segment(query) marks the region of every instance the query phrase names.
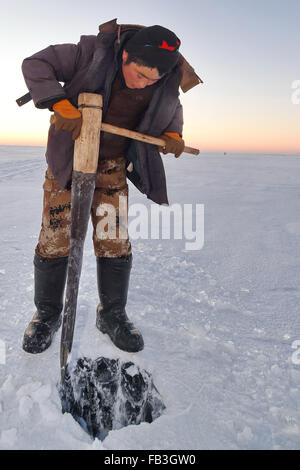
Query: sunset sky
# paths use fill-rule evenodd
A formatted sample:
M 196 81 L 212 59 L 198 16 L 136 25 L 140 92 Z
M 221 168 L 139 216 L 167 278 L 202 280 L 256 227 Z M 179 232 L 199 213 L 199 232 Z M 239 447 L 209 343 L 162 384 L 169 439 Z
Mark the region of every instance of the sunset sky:
M 46 145 L 50 111 L 36 109 L 31 102 L 19 108 L 14 100 L 27 92 L 21 69 L 22 60 L 51 44 L 68 43 L 77 43 L 82 34 L 97 34 L 99 24 L 117 17 L 119 23 L 135 23 L 147 25 L 159 24 L 173 30 L 182 41 L 181 52 L 194 68 L 205 83 L 180 96 L 184 109 L 184 138 L 187 145 L 197 147 L 204 151 L 260 152 L 265 153 L 291 153 L 300 154 L 300 104 L 293 103 L 292 96 L 295 91 L 292 87 L 300 78 L 300 0 L 193 0 L 164 2 L 160 0 L 136 1 L 115 0 L 111 2 L 96 0 L 54 0 L 49 1 L 31 0 L 11 0 L 1 4 L 0 28 L 2 61 L 1 86 L 1 111 L 0 144 L 25 145 Z

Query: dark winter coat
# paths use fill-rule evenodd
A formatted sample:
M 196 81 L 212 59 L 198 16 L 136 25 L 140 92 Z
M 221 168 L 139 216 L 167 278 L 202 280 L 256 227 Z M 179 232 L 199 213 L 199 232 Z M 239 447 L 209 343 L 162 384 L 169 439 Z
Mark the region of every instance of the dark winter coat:
M 34 103 L 37 108 L 51 108 L 54 103 L 62 99 L 69 99 L 73 105 L 77 106 L 78 95 L 82 92 L 94 92 L 101 93 L 103 97 L 103 118 L 104 122 L 112 85 L 118 69 L 118 55 L 124 44 L 140 27 L 132 25 L 120 27 L 114 20 L 99 27 L 100 33 L 96 36 L 81 36 L 79 44 L 65 44 L 50 46 L 23 61 L 22 68 L 24 77 Z M 136 130 L 140 132 L 158 137 L 165 132 L 176 132 L 182 135 L 183 120 L 182 109 L 179 99 L 179 87 L 182 77 L 182 69 L 179 63 L 174 69 L 160 80 L 149 106 Z M 125 158 L 133 163 L 133 171 L 127 172 L 127 176 L 140 191 L 146 194 L 148 198 L 159 204 L 168 204 L 164 167 L 157 146 L 136 141 L 133 141 Z M 74 142 L 71 137 L 71 133 L 61 130 L 56 132 L 52 124 L 49 131 L 46 155 L 48 165 L 62 188 L 68 187 L 72 176 Z M 63 87 L 60 82 L 64 83 Z

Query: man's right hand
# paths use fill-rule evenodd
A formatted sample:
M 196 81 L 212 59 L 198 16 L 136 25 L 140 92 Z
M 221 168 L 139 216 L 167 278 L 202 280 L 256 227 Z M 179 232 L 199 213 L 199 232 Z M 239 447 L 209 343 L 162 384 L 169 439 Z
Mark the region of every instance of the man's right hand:
M 62 130 L 72 131 L 72 139 L 74 140 L 78 138 L 80 134 L 82 122 L 82 116 L 79 110 L 72 105 L 69 100 L 65 99 L 54 104 L 53 107 L 55 118 L 55 131 Z
M 165 145 L 164 147 L 158 146 L 159 151 L 165 154 L 170 153 L 174 153 L 175 157 L 178 158 L 182 153 L 184 151 L 185 143 L 178 133 L 168 132 L 167 132 L 158 137 L 165 141 Z

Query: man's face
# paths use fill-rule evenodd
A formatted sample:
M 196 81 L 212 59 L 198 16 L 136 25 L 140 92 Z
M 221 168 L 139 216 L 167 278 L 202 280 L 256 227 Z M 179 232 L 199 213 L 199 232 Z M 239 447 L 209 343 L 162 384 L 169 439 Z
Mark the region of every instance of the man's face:
M 128 55 L 127 51 L 123 50 L 122 59 L 122 70 L 125 82 L 127 87 L 133 89 L 141 89 L 147 86 L 152 85 L 158 81 L 161 77 L 158 72 L 157 68 L 151 68 L 139 65 L 133 62 L 129 64 L 125 64 L 127 60 Z

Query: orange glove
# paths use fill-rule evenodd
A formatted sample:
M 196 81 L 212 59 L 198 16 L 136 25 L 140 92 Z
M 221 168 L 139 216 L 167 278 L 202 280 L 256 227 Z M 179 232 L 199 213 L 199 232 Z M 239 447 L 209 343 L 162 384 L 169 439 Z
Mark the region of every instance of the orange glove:
M 72 138 L 73 140 L 77 139 L 80 134 L 82 122 L 82 118 L 81 114 L 78 109 L 73 106 L 68 99 L 64 99 L 54 104 L 53 107 L 55 118 L 55 131 L 62 130 L 72 131 Z
M 185 143 L 178 133 L 166 132 L 159 137 L 165 141 L 165 146 L 161 147 L 159 147 L 159 151 L 165 154 L 170 153 L 174 153 L 175 157 L 177 158 L 180 156 L 184 149 Z

